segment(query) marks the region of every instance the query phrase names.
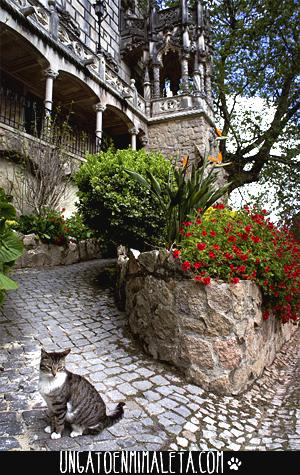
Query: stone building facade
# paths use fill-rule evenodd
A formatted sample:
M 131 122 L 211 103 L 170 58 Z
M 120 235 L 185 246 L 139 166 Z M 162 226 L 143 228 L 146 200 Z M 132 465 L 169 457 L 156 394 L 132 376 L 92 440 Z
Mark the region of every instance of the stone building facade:
M 208 15 L 203 0 L 197 0 L 192 8 L 187 0 L 181 0 L 179 7 L 158 9 L 155 1 L 141 2 L 137 0 L 98 0 L 94 2 L 87 0 L 0 0 L 1 46 L 0 151 L 13 148 L 15 132 L 31 140 L 41 133 L 44 118 L 52 114 L 58 109 L 71 112 L 72 140 L 67 145 L 69 152 L 76 160 L 83 160 L 86 152 L 94 152 L 102 148 L 106 139 L 112 140 L 118 148 L 138 148 L 145 147 L 178 156 L 189 154 L 191 158 L 195 157 L 195 143 L 203 154 L 209 152 L 214 134 L 214 128 L 211 93 L 211 51 Z M 4 168 L 4 161 L 0 157 L 0 170 Z

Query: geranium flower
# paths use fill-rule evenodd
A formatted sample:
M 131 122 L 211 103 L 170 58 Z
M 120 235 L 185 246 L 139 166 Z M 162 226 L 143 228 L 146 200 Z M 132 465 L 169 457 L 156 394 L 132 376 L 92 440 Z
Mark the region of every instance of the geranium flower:
M 181 267 L 183 271 L 186 271 L 190 269 L 191 267 L 191 265 L 189 261 L 185 261 L 183 262 Z
M 258 243 L 261 242 L 261 238 L 257 236 L 252 235 L 251 238 L 251 239 L 254 243 Z
M 231 242 L 236 242 L 237 238 L 235 236 L 231 235 L 228 237 L 228 241 Z
M 244 273 L 246 272 L 246 266 L 243 265 L 239 267 L 238 270 L 239 272 Z
M 197 243 L 197 249 L 201 251 L 205 249 L 206 248 L 206 244 L 204 243 Z

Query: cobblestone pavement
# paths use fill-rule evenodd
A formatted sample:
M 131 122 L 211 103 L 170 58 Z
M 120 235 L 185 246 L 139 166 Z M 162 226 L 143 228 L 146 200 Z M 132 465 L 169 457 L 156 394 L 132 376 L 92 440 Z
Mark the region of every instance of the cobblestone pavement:
M 15 275 L 20 284 L 19 291 L 10 293 L 0 317 L 0 340 L 2 347 L 0 359 L 0 450 L 18 449 L 57 450 L 64 449 L 87 450 L 142 450 L 185 449 L 198 450 L 212 448 L 226 450 L 300 450 L 300 393 L 299 332 L 255 385 L 245 394 L 239 397 L 222 397 L 206 392 L 187 382 L 171 368 L 155 361 L 144 355 L 128 333 L 124 314 L 116 309 L 111 290 L 100 286 L 97 279 L 104 261 L 93 261 L 65 267 L 24 270 L 17 271 Z M 39 356 L 41 344 L 47 349 L 72 347 L 72 352 L 68 357 L 68 369 L 87 376 L 101 393 L 111 411 L 118 401 L 126 401 L 125 419 L 96 436 L 84 436 L 73 439 L 67 435 L 58 440 L 51 440 L 43 430 L 46 424 L 45 404 L 37 391 Z

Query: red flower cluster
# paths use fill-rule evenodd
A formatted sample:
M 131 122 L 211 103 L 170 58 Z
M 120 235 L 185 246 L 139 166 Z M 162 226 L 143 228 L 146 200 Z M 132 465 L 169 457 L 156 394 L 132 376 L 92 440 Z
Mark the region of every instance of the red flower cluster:
M 300 312 L 300 244 L 286 228 L 278 229 L 269 219 L 265 210 L 260 211 L 252 210 L 247 206 L 242 210 L 232 214 L 222 204 L 218 204 L 213 207 L 215 211 L 207 215 L 199 216 L 199 210 L 194 220 L 188 221 L 182 224 L 189 227 L 189 232 L 184 234 L 181 243 L 181 251 L 182 267 L 183 271 L 192 270 L 195 274 L 195 280 L 205 285 L 209 284 L 211 278 L 224 280 L 229 283 L 236 284 L 243 280 L 252 280 L 260 286 L 263 294 L 264 311 L 263 318 L 268 319 L 271 315 L 280 317 L 283 323 L 298 320 Z

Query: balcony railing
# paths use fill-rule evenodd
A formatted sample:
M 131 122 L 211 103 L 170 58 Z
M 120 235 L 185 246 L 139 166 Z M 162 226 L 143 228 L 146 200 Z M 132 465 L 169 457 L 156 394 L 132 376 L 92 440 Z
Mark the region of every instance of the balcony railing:
M 52 121 L 45 120 L 45 112 L 42 100 L 29 95 L 24 96 L 17 92 L 1 86 L 0 89 L 0 123 L 4 124 L 12 128 L 21 135 L 25 133 L 48 143 L 61 146 L 66 152 L 83 158 L 88 153 L 96 153 L 96 141 L 95 134 L 82 130 L 74 124 L 69 124 L 67 119 L 65 120 L 59 116 L 59 112 L 53 114 Z

